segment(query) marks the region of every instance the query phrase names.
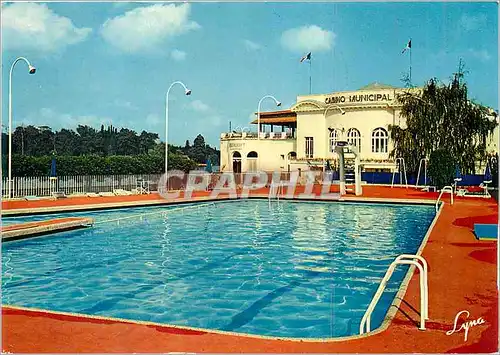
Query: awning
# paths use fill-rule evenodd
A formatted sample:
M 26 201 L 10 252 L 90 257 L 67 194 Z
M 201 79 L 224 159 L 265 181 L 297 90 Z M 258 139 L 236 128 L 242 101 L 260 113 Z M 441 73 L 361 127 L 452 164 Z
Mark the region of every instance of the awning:
M 298 119 L 294 116 L 289 116 L 287 117 L 277 117 L 267 118 L 261 117 L 260 122 L 262 124 L 277 124 L 275 125 L 283 124 L 296 123 Z M 255 120 L 250 123 L 252 124 L 258 124 L 258 120 L 256 118 Z

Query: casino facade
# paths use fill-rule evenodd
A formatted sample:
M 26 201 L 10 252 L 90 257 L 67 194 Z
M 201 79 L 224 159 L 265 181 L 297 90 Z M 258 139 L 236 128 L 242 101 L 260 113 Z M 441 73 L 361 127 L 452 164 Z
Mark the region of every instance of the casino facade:
M 298 96 L 296 103 L 286 110 L 260 113 L 260 135 L 247 128 L 221 134 L 220 142 L 221 156 L 220 169 L 224 172 L 280 171 L 311 170 L 322 170 L 325 166 L 336 163 L 337 155 L 334 150 L 337 141 L 346 141 L 356 146 L 359 152 L 363 171 L 395 171 L 396 165 L 389 155 L 393 147 L 388 127 L 394 125 L 405 126 L 405 119 L 400 116 L 401 106 L 396 97 L 403 89 L 374 83 L 352 92 L 339 92 L 327 94 Z M 498 125 L 494 133 L 488 150 L 498 152 Z M 258 124 L 258 119 L 254 119 L 251 124 Z

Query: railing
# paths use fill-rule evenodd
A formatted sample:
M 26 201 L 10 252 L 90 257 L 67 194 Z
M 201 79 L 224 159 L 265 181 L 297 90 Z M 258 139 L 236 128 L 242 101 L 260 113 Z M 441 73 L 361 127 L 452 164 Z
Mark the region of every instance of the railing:
M 404 177 L 406 188 L 408 188 L 408 185 L 407 176 L 404 158 L 396 158 L 395 160 L 395 164 L 397 164 L 399 160 L 400 162 L 399 169 L 400 185 L 403 185 L 403 178 L 402 174 L 404 173 Z M 396 170 L 393 171 L 393 172 L 391 184 L 391 189 L 394 185 L 394 179 L 396 172 Z
M 453 205 L 453 198 L 454 192 L 453 187 L 448 185 L 442 188 L 438 198 L 435 205 L 436 213 L 438 210 L 439 202 L 444 192 L 449 192 L 451 197 L 451 205 Z
M 371 315 L 385 288 L 397 265 L 412 265 L 418 268 L 420 273 L 420 330 L 425 330 L 425 320 L 429 319 L 428 314 L 428 281 L 427 277 L 428 271 L 428 267 L 427 263 L 423 257 L 417 255 L 401 254 L 390 265 L 376 292 L 363 317 L 360 324 L 360 335 L 371 331 Z
M 417 176 L 415 186 L 418 189 L 420 185 L 419 186 L 419 181 L 422 165 L 423 162 L 424 170 L 424 185 L 421 186 L 426 187 L 427 185 L 427 166 L 429 161 L 430 160 L 426 158 L 422 158 L 419 163 L 418 173 Z
M 142 179 L 148 181 L 151 190 L 156 190 L 161 174 L 145 174 L 143 175 L 93 175 L 71 176 L 59 176 L 56 180 L 48 176 L 34 177 L 14 177 L 12 180 L 12 197 L 16 198 L 30 196 L 38 196 L 38 197 L 51 196 L 55 192 L 63 192 L 67 195 L 74 194 L 78 194 L 112 192 L 116 189 L 132 190 L 136 188 L 138 180 Z M 3 178 L 2 183 L 1 192 L 3 197 L 8 196 L 8 178 Z
M 220 135 L 221 139 L 257 139 L 258 137 L 257 133 L 253 132 L 239 132 L 233 131 L 235 132 L 223 133 Z M 279 140 L 284 139 L 296 139 L 295 136 L 288 132 L 260 132 L 260 138 L 262 139 Z
M 275 195 L 276 195 L 276 199 L 279 205 L 279 198 L 280 194 L 283 195 L 283 183 L 281 182 L 277 183 L 271 183 L 270 187 L 270 191 L 268 196 L 269 208 L 271 205 L 271 198 Z

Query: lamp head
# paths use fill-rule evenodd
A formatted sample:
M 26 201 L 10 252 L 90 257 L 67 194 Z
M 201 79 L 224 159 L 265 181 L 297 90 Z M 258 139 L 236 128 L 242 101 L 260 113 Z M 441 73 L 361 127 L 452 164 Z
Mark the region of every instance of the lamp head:
M 278 107 L 281 106 L 281 102 L 279 101 L 277 101 L 276 104 Z
M 344 115 L 345 115 L 346 112 L 345 111 L 341 109 L 341 114 Z
M 29 74 L 35 74 L 36 70 L 36 68 L 34 66 L 30 65 L 29 66 Z
M 190 89 L 186 89 L 185 91 L 185 95 L 187 96 L 191 95 L 191 91 L 192 92 Z

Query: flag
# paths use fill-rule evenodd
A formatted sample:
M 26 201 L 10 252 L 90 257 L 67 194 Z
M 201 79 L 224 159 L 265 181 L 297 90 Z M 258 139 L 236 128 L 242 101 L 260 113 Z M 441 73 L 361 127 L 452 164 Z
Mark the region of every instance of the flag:
M 309 53 L 300 59 L 300 61 L 301 63 L 306 60 L 311 60 L 311 52 L 309 52 Z
M 406 46 L 403 50 L 402 53 L 404 53 L 409 49 L 411 49 L 411 39 L 410 39 Z

